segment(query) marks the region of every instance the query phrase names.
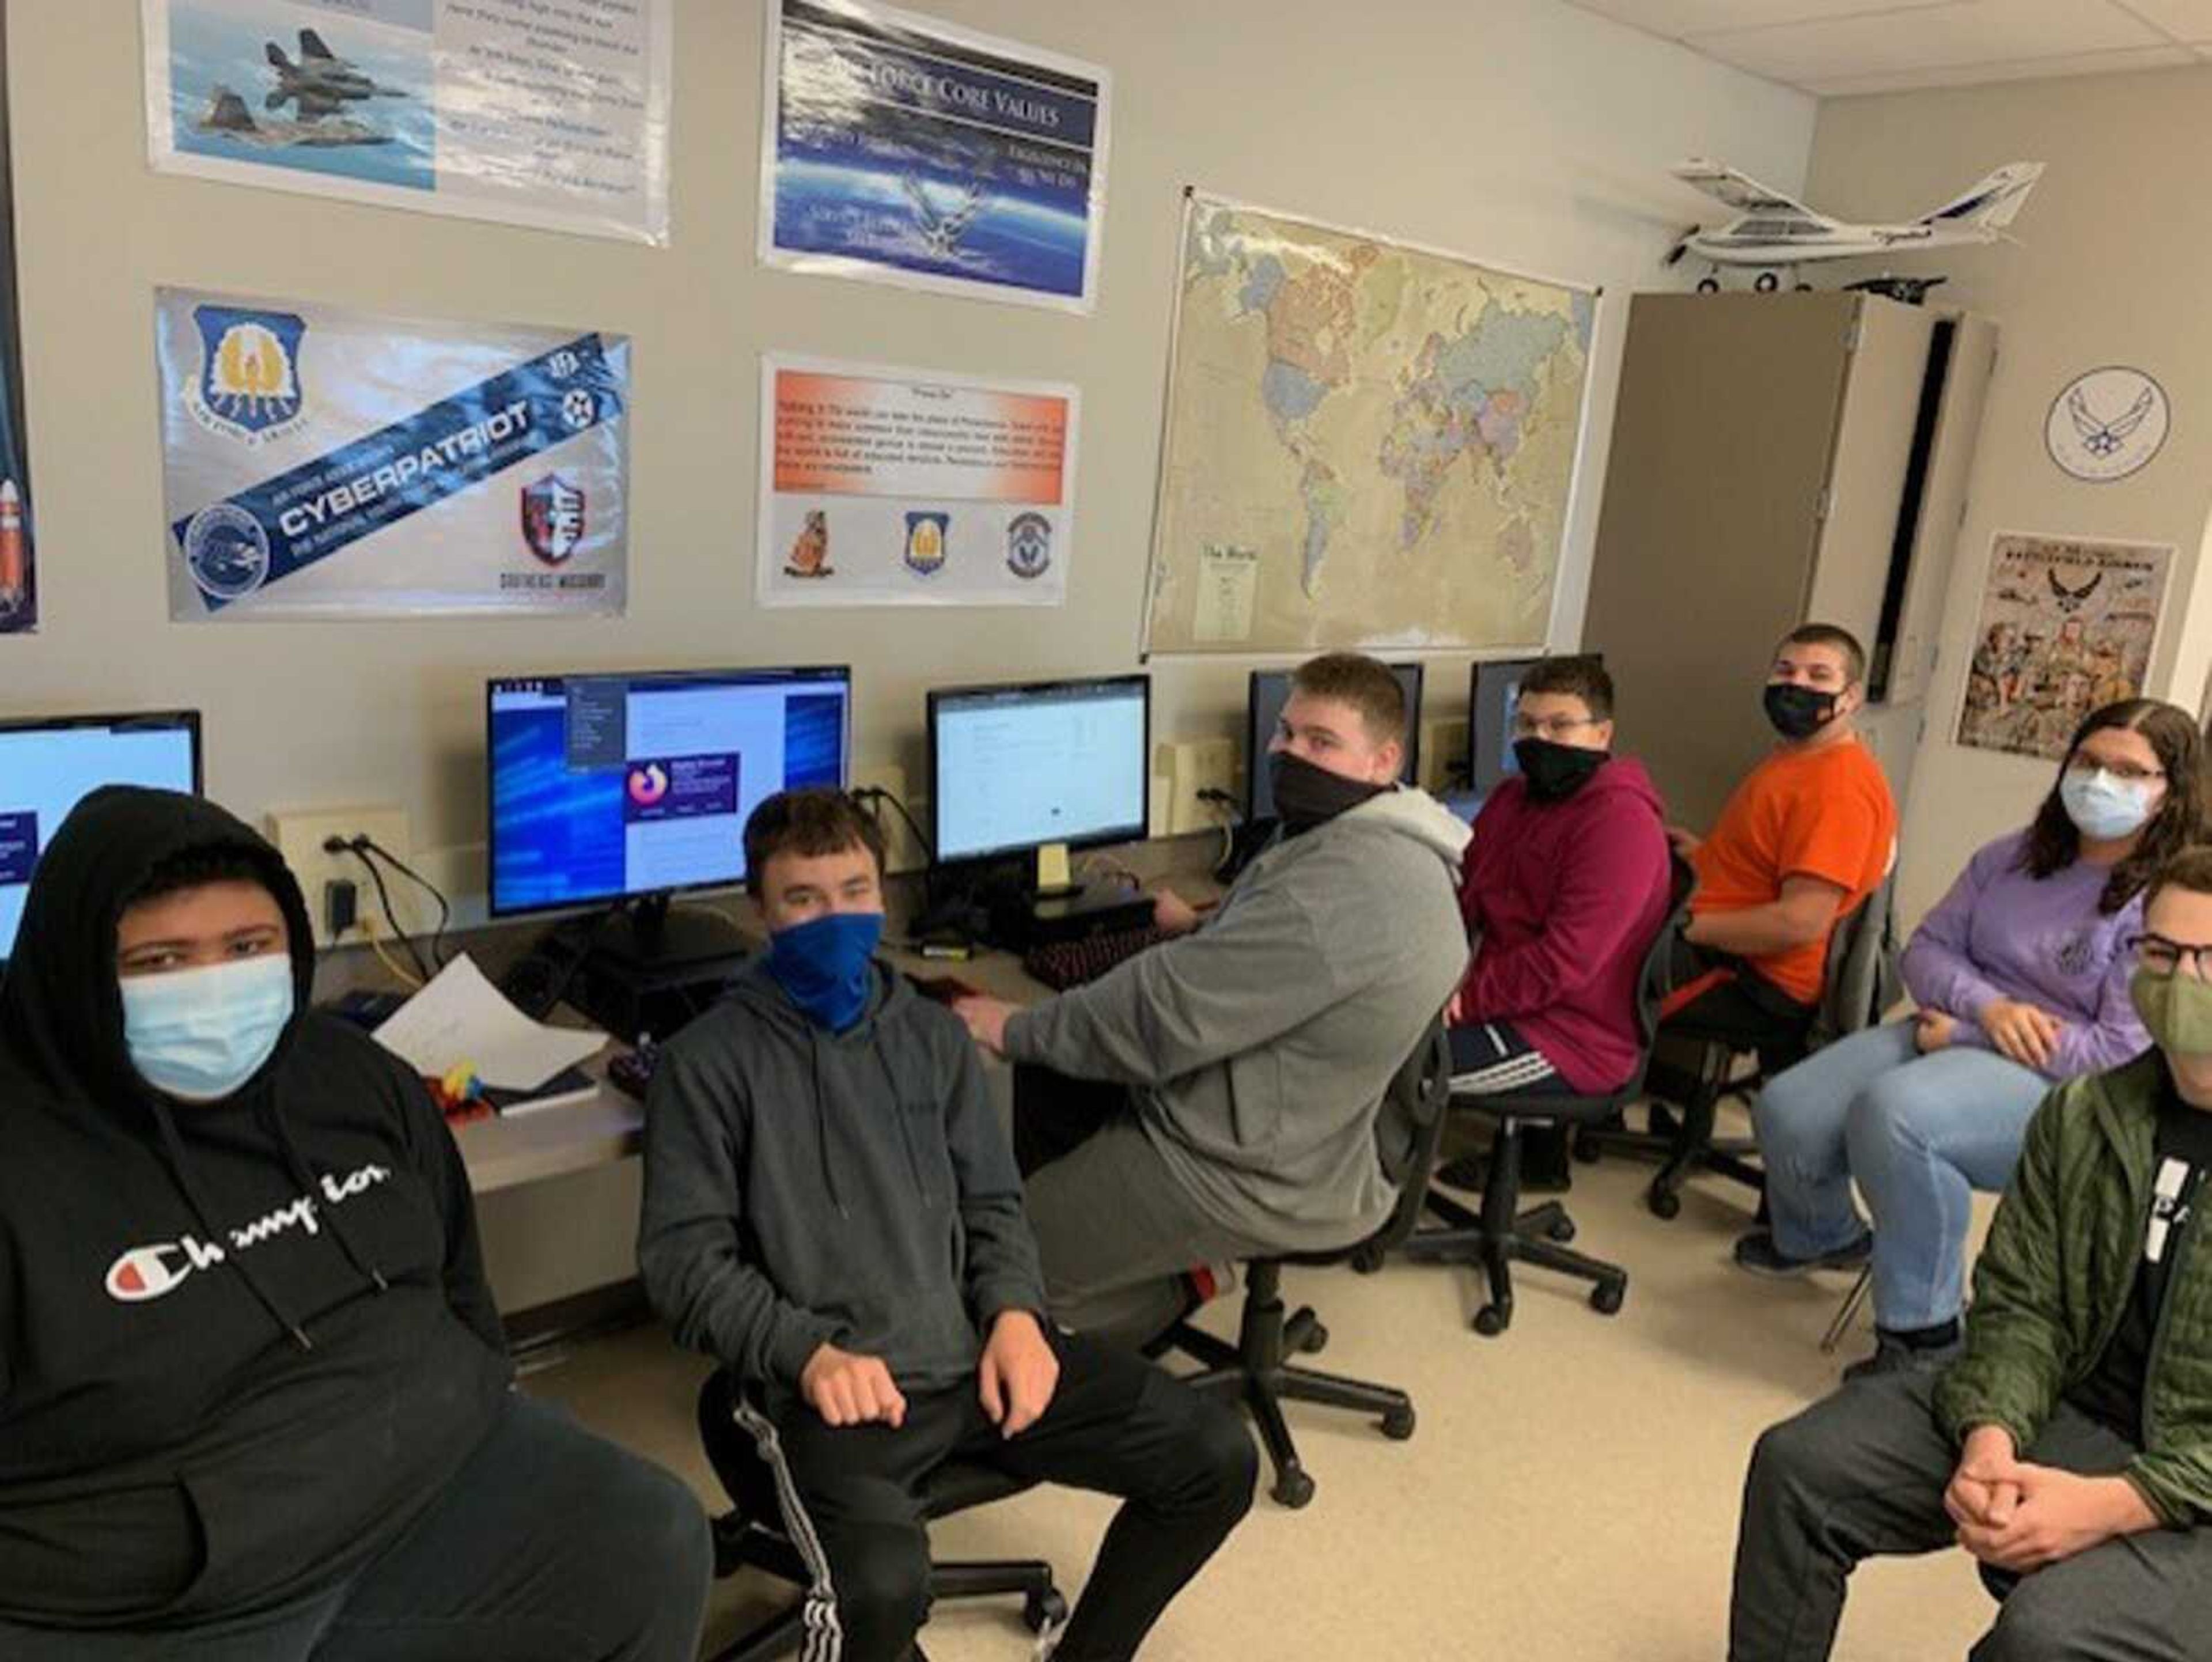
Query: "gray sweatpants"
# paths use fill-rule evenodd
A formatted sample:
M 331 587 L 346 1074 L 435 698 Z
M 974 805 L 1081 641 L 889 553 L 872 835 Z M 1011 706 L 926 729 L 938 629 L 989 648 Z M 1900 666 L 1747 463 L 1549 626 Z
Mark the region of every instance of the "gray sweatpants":
M 1927 1553 L 1953 1546 L 1956 1533 L 1942 1499 L 1957 1465 L 1957 1451 L 1938 1426 L 1931 1407 L 1936 1373 L 1922 1369 L 1854 1382 L 1759 1438 L 1747 1480 L 1731 1609 L 1729 1662 L 1820 1662 L 1831 1655 L 1850 1572 L 1869 1556 Z M 1970 1652 L 1970 1662 L 2204 1662 L 2212 1656 L 2212 1530 L 2154 1531 L 2116 1539 L 2024 1577 L 2004 1600 L 1992 1628 Z M 2136 1451 L 2113 1433 L 2062 1403 L 2025 1459 L 2087 1475 L 2114 1474 Z M 1971 1574 L 1973 1561 L 1960 1552 L 1960 1574 Z

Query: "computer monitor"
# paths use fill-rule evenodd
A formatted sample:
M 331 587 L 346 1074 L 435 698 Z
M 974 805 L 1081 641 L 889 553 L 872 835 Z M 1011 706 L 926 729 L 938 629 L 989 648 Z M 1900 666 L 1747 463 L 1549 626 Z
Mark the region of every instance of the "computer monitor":
M 196 710 L 157 713 L 0 720 L 0 963 L 9 959 L 40 853 L 78 801 L 103 784 L 134 784 L 198 794 L 203 788 L 200 715 Z
M 1472 667 L 1469 698 L 1469 788 L 1476 797 L 1486 797 L 1503 779 L 1519 771 L 1513 751 L 1513 724 L 1522 680 L 1541 659 L 1477 661 Z M 1570 654 L 1603 663 L 1600 653 Z
M 777 790 L 809 786 L 845 787 L 848 764 L 850 670 L 844 667 L 524 675 L 487 683 L 489 912 L 502 916 L 732 885 L 746 877 L 742 830 L 754 807 Z
M 957 864 L 1020 854 L 1048 844 L 1090 845 L 1139 839 L 1147 835 L 1149 818 L 1150 680 L 1137 674 L 1103 679 L 933 690 L 927 697 L 933 851 L 939 864 Z
M 1272 786 L 1265 757 L 1289 697 L 1291 670 L 1255 670 L 1250 674 L 1248 695 L 1248 725 L 1246 813 L 1249 822 L 1275 818 Z M 1401 778 L 1408 784 L 1418 781 L 1423 667 L 1419 661 L 1389 665 L 1400 681 L 1407 705 L 1407 730 Z

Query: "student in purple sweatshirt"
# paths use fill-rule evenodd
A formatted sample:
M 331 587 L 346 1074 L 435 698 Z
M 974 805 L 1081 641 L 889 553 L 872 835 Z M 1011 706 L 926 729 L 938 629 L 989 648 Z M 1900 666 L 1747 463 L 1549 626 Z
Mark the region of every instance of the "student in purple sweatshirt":
M 2094 710 L 2076 731 L 2057 780 L 2029 826 L 1984 847 L 1910 940 L 1901 968 L 1918 1014 L 1836 1043 L 1776 1078 L 1754 1105 L 1772 1225 L 1739 1239 L 1734 1256 L 1743 1269 L 1774 1276 L 1873 1262 L 1878 1349 L 1846 1378 L 1943 1361 L 1956 1349 L 1971 1191 L 2002 1190 L 2008 1180 L 2028 1118 L 2052 1083 L 2118 1065 L 2149 1047 L 2128 994 L 2146 882 L 2165 858 L 2204 837 L 2200 737 L 2190 715 L 2165 702 L 2132 698 Z M 1855 1178 L 1875 1215 L 1871 1235 L 1851 1200 Z

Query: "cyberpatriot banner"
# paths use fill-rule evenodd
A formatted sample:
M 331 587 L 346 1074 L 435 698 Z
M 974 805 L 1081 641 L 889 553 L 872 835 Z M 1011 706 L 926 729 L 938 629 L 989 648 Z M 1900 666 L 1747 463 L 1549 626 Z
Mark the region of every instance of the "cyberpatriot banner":
M 178 621 L 437 614 L 618 615 L 626 601 L 628 338 L 529 327 L 404 321 L 307 305 L 163 289 L 156 293 L 170 613 Z
M 673 0 L 142 0 L 149 156 L 155 170 L 398 208 L 665 245 Z
M 1093 309 L 1104 210 L 1110 82 L 1103 68 L 904 11 L 842 0 L 769 0 L 759 255 L 768 265 L 1089 314 Z

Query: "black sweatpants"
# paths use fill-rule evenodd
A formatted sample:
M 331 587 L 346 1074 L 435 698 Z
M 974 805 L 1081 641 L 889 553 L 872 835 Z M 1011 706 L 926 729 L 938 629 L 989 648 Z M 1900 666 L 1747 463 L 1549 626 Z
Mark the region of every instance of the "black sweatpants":
M 1833 1646 L 1849 1574 L 1866 1557 L 1922 1554 L 1954 1547 L 1956 1531 L 1942 1499 L 1960 1458 L 1932 1411 L 1936 1371 L 1911 1370 L 1856 1381 L 1760 1437 L 1747 1477 L 1735 1574 L 1728 1662 L 1825 1662 Z M 1969 1662 L 2201 1662 L 2212 1653 L 2212 1531 L 2156 1530 L 2112 1540 L 2022 1578 L 2004 1601 L 1990 1631 L 1972 1647 Z M 2136 1452 L 2119 1436 L 2062 1403 L 2023 1459 L 2087 1475 L 2117 1474 Z M 1957 1551 L 1959 1574 L 1972 1574 L 1973 1560 Z
M 950 1459 L 980 1462 L 1030 1480 L 1060 1483 L 1127 1499 L 1109 1525 L 1087 1587 L 1054 1655 L 1056 1662 L 1120 1662 L 1132 1657 L 1169 1602 L 1202 1566 L 1249 1509 L 1257 1472 L 1257 1452 L 1240 1418 L 1136 1356 L 1054 1331 L 1061 1371 L 1053 1401 L 1036 1424 L 1010 1440 L 983 1414 L 974 1382 L 924 1395 L 909 1393 L 904 1424 L 831 1428 L 802 1402 L 771 1420 L 754 1407 L 738 1406 L 737 1415 L 777 1474 L 787 1527 L 812 1573 L 804 1662 L 902 1662 L 927 1616 L 930 1555 L 918 1499 L 928 1475 Z
M 66 1632 L 0 1623 L 0 1657 L 9 1662 L 691 1662 L 696 1653 L 713 1555 L 704 1513 L 688 1488 L 666 1471 L 576 1426 L 560 1411 L 517 1395 L 426 1513 L 393 1546 L 347 1580 L 276 1609 L 184 1629 Z

